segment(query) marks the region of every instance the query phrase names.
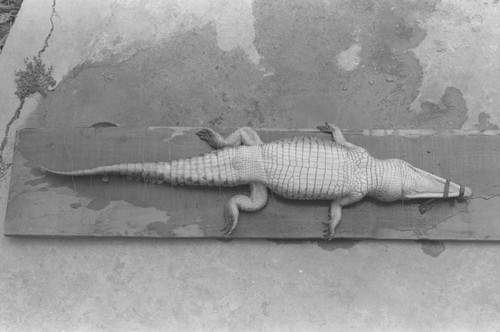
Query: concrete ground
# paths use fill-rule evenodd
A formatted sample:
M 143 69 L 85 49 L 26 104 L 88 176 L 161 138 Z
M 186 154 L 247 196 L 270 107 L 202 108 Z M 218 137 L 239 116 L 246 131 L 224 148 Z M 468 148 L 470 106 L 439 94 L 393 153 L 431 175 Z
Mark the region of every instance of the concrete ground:
M 374 128 L 497 129 L 500 122 L 500 5 L 497 0 L 465 1 L 373 1 L 249 0 L 87 1 L 25 0 L 0 58 L 0 123 L 3 133 L 18 109 L 20 116 L 10 127 L 2 157 L 4 165 L 11 161 L 15 129 L 26 127 L 64 127 L 89 126 L 98 122 L 111 122 L 123 126 L 198 126 L 313 127 L 327 120 L 349 129 Z M 0 329 L 7 331 L 177 331 L 181 330 L 322 331 L 425 331 L 500 331 L 500 244 L 488 243 L 366 241 L 302 242 L 182 240 L 0 238 Z M 29 95 L 21 108 L 15 72 L 26 69 L 25 59 L 39 56 L 57 84 L 44 94 Z M 1 181 L 0 208 L 6 210 L 10 168 Z

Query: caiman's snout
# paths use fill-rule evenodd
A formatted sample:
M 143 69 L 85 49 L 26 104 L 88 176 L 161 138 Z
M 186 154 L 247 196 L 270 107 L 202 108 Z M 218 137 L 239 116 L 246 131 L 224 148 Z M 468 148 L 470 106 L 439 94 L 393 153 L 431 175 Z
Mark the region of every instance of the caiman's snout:
M 403 195 L 404 199 L 433 198 L 454 198 L 452 197 L 461 198 L 467 198 L 472 196 L 472 190 L 468 187 L 455 183 L 415 167 L 409 164 L 407 164 L 410 170 L 408 170 L 409 175 L 405 178 L 403 186 Z

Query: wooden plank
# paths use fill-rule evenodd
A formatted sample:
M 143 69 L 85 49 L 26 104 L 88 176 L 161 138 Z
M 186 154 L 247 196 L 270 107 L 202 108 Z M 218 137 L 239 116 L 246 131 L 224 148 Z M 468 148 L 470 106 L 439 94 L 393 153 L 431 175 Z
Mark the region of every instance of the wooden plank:
M 182 237 L 222 237 L 220 230 L 223 224 L 222 211 L 224 203 L 233 194 L 248 192 L 246 187 L 221 188 L 155 185 L 113 177 L 108 184 L 95 177 L 75 178 L 44 174 L 37 169 L 37 165 L 59 170 L 78 169 L 116 163 L 167 160 L 189 157 L 210 151 L 209 147 L 195 135 L 196 128 L 179 128 L 153 127 L 144 129 L 132 128 L 100 128 L 26 129 L 18 132 L 12 171 L 10 193 L 4 229 L 4 235 L 57 236 Z M 416 166 L 472 188 L 475 197 L 468 202 L 458 202 L 452 199 L 440 201 L 433 209 L 423 215 L 418 212 L 418 205 L 423 201 L 403 201 L 392 203 L 382 203 L 368 198 L 344 209 L 343 218 L 337 230 L 338 238 L 500 240 L 500 224 L 498 217 L 500 198 L 500 139 L 497 132 L 472 132 L 450 131 L 438 133 L 431 131 L 366 131 L 359 132 L 346 132 L 349 141 L 364 147 L 378 158 L 400 157 Z M 273 196 L 265 210 L 254 213 L 242 213 L 240 223 L 231 238 L 320 239 L 323 228 L 321 221 L 327 220 L 328 202 L 316 201 L 295 201 Z M 259 131 L 264 141 L 295 135 L 325 135 L 313 130 L 263 130 Z M 222 133 L 229 133 L 232 129 L 224 129 Z

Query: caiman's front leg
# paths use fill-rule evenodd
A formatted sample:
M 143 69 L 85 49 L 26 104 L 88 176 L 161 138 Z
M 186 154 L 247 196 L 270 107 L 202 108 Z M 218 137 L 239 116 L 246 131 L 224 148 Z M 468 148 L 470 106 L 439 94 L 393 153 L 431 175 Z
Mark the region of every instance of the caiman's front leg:
M 216 149 L 219 149 L 227 147 L 232 147 L 242 145 L 259 145 L 263 143 L 258 134 L 255 130 L 249 127 L 243 127 L 238 129 L 234 132 L 229 135 L 225 138 L 220 134 L 211 129 L 207 128 L 202 129 L 196 133 L 201 139 L 206 141 L 209 145 Z
M 327 122 L 324 126 L 318 126 L 317 128 L 321 131 L 327 133 L 331 133 L 332 135 L 333 140 L 338 144 L 349 148 L 359 148 L 359 147 L 347 141 L 343 135 L 343 134 L 340 128 L 332 124 Z
M 226 204 L 224 211 L 224 215 L 226 223 L 224 228 L 222 230 L 223 234 L 227 235 L 231 234 L 237 225 L 240 210 L 250 212 L 257 211 L 263 208 L 268 203 L 268 195 L 267 188 L 264 184 L 256 183 L 250 183 L 250 196 L 240 195 L 233 196 Z

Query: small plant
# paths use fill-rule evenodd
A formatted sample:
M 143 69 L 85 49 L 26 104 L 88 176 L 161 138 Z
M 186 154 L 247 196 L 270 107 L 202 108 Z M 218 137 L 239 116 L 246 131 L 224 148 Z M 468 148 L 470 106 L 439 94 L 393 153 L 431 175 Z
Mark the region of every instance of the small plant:
M 23 106 L 27 97 L 38 92 L 43 96 L 45 96 L 49 88 L 55 86 L 56 82 L 51 74 L 53 70 L 52 66 L 47 69 L 43 63 L 39 55 L 34 57 L 32 62 L 27 58 L 25 59 L 26 69 L 24 70 L 19 70 L 15 72 L 15 82 L 17 86 L 17 89 L 15 93 L 21 100 L 20 104 L 7 124 L 4 137 L 0 144 L 0 180 L 4 177 L 10 164 L 6 164 L 3 159 L 3 153 L 7 144 L 9 132 L 12 125 L 19 117 Z
M 26 69 L 24 70 L 19 70 L 15 72 L 16 79 L 15 80 L 17 87 L 16 95 L 22 100 L 35 93 L 38 92 L 43 96 L 45 96 L 49 88 L 55 86 L 56 82 L 52 76 L 53 67 L 52 66 L 47 69 L 39 56 L 35 56 L 31 62 L 28 58 L 25 59 Z

